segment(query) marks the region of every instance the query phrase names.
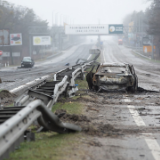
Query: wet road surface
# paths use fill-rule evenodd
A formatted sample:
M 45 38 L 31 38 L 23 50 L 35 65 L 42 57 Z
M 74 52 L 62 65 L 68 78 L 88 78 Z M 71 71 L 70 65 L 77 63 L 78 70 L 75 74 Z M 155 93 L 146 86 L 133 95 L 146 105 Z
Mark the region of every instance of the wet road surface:
M 86 113 L 91 117 L 97 117 L 93 122 L 101 124 L 109 124 L 116 128 L 120 130 L 119 134 L 114 135 L 112 132 L 110 137 L 96 137 L 95 135 L 95 140 L 101 144 L 101 147 L 89 146 L 88 153 L 92 158 L 87 159 L 104 160 L 104 159 L 111 160 L 137 160 L 141 159 L 148 160 L 160 160 L 160 93 L 144 92 L 140 93 L 132 94 L 130 93 L 97 93 L 96 96 L 93 94 L 94 99 L 97 98 L 97 103 L 90 102 L 88 105 L 99 110 L 98 114 L 93 112 Z M 106 41 L 103 52 L 101 56 L 101 61 L 110 63 L 115 62 L 123 62 L 133 64 L 137 75 L 139 79 L 139 86 L 146 89 L 160 91 L 160 84 L 159 80 L 160 74 L 160 64 L 151 63 L 151 62 L 145 59 L 138 57 L 132 53 L 132 50 L 119 45 L 112 41 Z
M 78 147 L 86 152 L 85 157 L 82 159 L 89 160 L 144 160 L 160 160 L 160 94 L 152 92 L 139 92 L 134 94 L 121 92 L 117 93 L 97 93 L 89 92 L 90 99 L 83 102 L 86 106 L 86 110 L 84 113 L 91 121 L 91 126 L 102 126 L 101 134 L 97 136 L 94 131 L 91 136 L 89 135 L 84 135 L 84 144 L 78 145 Z M 112 41 L 106 41 L 104 44 L 104 49 L 101 55 L 101 62 L 124 62 L 133 64 L 139 79 L 139 86 L 146 89 L 160 91 L 160 85 L 159 81 L 160 71 L 160 65 L 139 57 L 133 54 L 132 50 L 119 45 Z M 69 50 L 65 57 L 55 58 L 47 62 L 42 63 L 43 65 L 38 65 L 30 71 L 26 69 L 5 72 L 0 72 L 2 78 L 11 79 L 18 78 L 16 85 L 17 85 L 38 76 L 42 76 L 58 70 L 64 68 L 65 64 L 69 62 L 71 66 L 74 65 L 78 58 L 89 58 L 89 50 L 93 46 L 91 45 L 85 45 L 79 46 L 76 50 L 72 51 Z M 11 85 L 6 84 L 7 88 L 12 88 L 15 86 L 12 82 Z M 105 125 L 110 125 L 107 129 L 107 135 L 104 131 L 105 129 Z
M 18 69 L 17 67 L 9 68 L 5 68 L 0 71 L 0 76 L 2 80 L 3 81 L 7 81 L 0 84 L 0 89 L 5 89 L 10 90 L 26 83 L 32 81 L 37 78 L 53 73 L 62 69 L 66 68 L 65 64 L 70 62 L 70 66 L 75 65 L 76 62 L 78 58 L 82 58 L 87 59 L 89 56 L 89 49 L 92 48 L 93 44 L 81 44 L 83 45 L 74 46 L 71 48 L 65 51 L 62 52 L 64 53 L 60 55 L 51 59 L 49 59 L 43 62 L 36 63 L 34 67 L 32 68 L 22 68 Z

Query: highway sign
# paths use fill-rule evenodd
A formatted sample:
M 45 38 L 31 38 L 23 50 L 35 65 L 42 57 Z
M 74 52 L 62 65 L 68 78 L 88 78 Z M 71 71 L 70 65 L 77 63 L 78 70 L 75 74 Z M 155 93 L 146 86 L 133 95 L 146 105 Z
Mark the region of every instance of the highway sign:
M 74 35 L 104 35 L 108 34 L 108 25 L 66 25 L 65 28 L 65 34 Z
M 0 55 L 4 54 L 3 53 L 3 51 L 0 51 Z
M 107 24 L 103 25 L 100 24 L 96 25 L 65 25 L 65 34 L 68 35 L 106 35 L 119 34 L 123 34 L 123 24 Z
M 121 24 L 110 24 L 109 27 L 109 34 L 123 34 L 123 25 Z

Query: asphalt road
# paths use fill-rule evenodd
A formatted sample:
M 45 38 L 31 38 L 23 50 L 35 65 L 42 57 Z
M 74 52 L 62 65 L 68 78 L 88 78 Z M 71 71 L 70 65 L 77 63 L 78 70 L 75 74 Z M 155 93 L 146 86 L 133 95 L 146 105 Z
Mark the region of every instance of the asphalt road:
M 95 119 L 95 123 L 99 122 L 111 125 L 117 129 L 121 130 L 122 135 L 113 135 L 110 137 L 96 137 L 96 141 L 98 141 L 103 146 L 101 147 L 90 146 L 88 153 L 94 157 L 93 159 L 104 160 L 104 159 L 111 160 L 142 160 L 140 159 L 149 160 L 160 160 L 160 94 L 149 92 L 145 92 L 143 93 L 130 94 L 124 93 L 111 93 L 97 94 L 97 98 L 99 103 L 91 105 L 96 107 L 101 104 L 98 115 L 102 118 Z M 159 76 L 160 78 L 160 64 L 156 64 L 152 62 L 133 54 L 132 50 L 119 45 L 113 41 L 106 41 L 104 44 L 104 48 L 103 53 L 101 57 L 102 61 L 107 63 L 118 62 L 132 63 L 134 66 L 139 79 L 139 86 L 146 89 L 155 90 L 159 91 L 160 89 Z M 89 113 L 90 116 L 95 117 L 94 113 Z
M 70 63 L 70 66 L 75 65 L 76 62 L 78 58 L 82 58 L 87 59 L 89 56 L 89 49 L 92 48 L 93 44 L 82 44 L 80 45 L 74 46 L 67 50 L 63 51 L 60 55 L 47 60 L 36 63 L 34 67 L 32 68 L 19 68 L 19 69 L 16 67 L 4 68 L 0 70 L 0 76 L 3 82 L 4 83 L 0 84 L 0 89 L 5 89 L 10 90 L 26 83 L 32 81 L 37 78 L 50 74 L 65 68 L 69 66 L 65 66 L 66 63 Z
M 84 159 L 95 160 L 156 160 L 160 160 L 160 93 L 145 92 L 133 94 L 125 93 L 91 93 L 90 94 L 93 98 L 91 102 L 86 101 L 87 107 L 96 108 L 99 112 L 91 111 L 86 111 L 86 115 L 90 118 L 93 125 L 110 125 L 111 132 L 108 127 L 108 136 L 92 136 L 87 136 L 87 140 L 98 142 L 99 147 L 92 145 L 89 147 L 84 142 L 83 150 L 87 151 Z M 66 62 L 71 64 L 69 65 L 74 65 L 78 58 L 83 58 L 87 59 L 89 56 L 89 49 L 93 47 L 94 44 L 88 44 L 84 45 L 81 45 L 70 49 L 60 56 L 38 64 L 32 70 L 24 69 L 13 69 L 0 72 L 1 79 L 16 80 L 16 82 L 4 83 L 0 86 L 1 88 L 10 89 L 41 76 L 52 73 L 65 67 Z M 102 62 L 124 62 L 133 64 L 139 79 L 139 86 L 146 89 L 160 91 L 160 86 L 159 80 L 160 74 L 160 64 L 156 64 L 152 62 L 133 54 L 132 50 L 119 45 L 112 41 L 106 41 L 104 44 L 104 49 L 101 55 Z

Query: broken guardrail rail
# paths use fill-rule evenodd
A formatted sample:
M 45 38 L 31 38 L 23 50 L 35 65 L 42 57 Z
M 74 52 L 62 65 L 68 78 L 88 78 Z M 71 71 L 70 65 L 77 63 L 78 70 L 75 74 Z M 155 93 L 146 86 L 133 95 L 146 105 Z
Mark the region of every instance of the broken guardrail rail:
M 0 110 L 0 160 L 8 157 L 10 152 L 15 150 L 24 139 L 24 133 L 31 124 L 36 121 L 38 122 L 42 129 L 49 130 L 60 133 L 63 133 L 77 131 L 81 131 L 81 127 L 73 124 L 67 123 L 62 123 L 56 115 L 51 111 L 53 106 L 57 101 L 60 95 L 69 96 L 73 96 L 78 89 L 75 85 L 76 78 L 84 79 L 84 70 L 93 63 L 92 62 L 85 63 L 73 66 L 72 68 L 68 68 L 60 71 L 55 74 L 52 81 L 48 81 L 44 80 L 41 84 L 36 85 L 28 89 L 22 96 L 18 97 L 14 104 L 14 107 L 5 107 Z

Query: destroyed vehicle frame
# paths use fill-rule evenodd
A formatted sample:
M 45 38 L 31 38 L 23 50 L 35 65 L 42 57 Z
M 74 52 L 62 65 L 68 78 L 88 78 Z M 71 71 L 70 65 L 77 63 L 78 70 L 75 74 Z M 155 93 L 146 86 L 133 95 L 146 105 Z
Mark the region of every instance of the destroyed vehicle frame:
M 137 91 L 138 85 L 138 78 L 135 72 L 133 65 L 128 64 L 124 63 L 101 63 L 103 64 L 99 64 L 93 65 L 93 66 L 91 70 L 87 75 L 86 79 L 88 83 L 89 89 L 91 90 L 93 89 L 97 91 L 105 90 L 106 91 L 110 91 L 125 90 L 134 92 Z M 95 72 L 92 71 L 95 70 Z

